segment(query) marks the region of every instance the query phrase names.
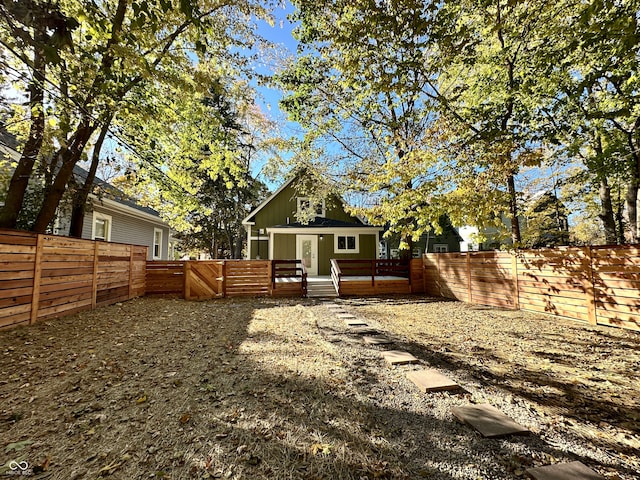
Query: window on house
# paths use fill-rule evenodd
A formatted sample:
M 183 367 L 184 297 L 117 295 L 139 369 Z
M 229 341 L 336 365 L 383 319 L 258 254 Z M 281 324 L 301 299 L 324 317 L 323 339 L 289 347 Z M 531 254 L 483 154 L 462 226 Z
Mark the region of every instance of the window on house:
M 307 197 L 297 197 L 297 212 L 300 213 L 304 210 L 307 211 L 310 207 L 310 199 Z M 319 217 L 325 217 L 325 203 L 323 199 L 321 202 L 315 205 L 315 215 Z
M 359 239 L 358 235 L 334 235 L 335 242 L 334 245 L 334 253 L 359 253 Z
M 162 239 L 163 233 L 161 229 L 160 229 L 155 228 L 154 231 L 153 254 L 153 259 L 160 259 L 162 255 Z
M 110 241 L 111 235 L 112 217 L 108 215 L 93 211 L 92 235 L 92 239 L 97 240 Z
M 434 244 L 434 252 L 437 253 L 447 253 L 448 251 L 448 245 L 446 244 Z

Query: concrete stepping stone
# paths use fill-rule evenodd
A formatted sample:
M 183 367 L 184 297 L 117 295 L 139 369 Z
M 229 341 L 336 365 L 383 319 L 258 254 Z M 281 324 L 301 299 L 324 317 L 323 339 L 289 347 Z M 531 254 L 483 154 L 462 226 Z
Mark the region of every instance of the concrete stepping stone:
M 355 315 L 348 313 L 344 312 L 342 313 L 337 313 L 336 316 L 337 318 L 344 319 L 352 319 L 356 318 Z
M 578 461 L 567 463 L 527 469 L 525 473 L 535 480 L 605 480 L 605 478 Z
M 488 438 L 494 438 L 518 434 L 526 434 L 531 432 L 516 422 L 496 408 L 488 404 L 479 404 L 452 408 L 452 412 L 460 421 L 471 426 L 481 433 L 482 436 Z
M 355 317 L 351 319 L 346 319 L 345 322 L 347 325 L 352 327 L 355 326 L 368 326 L 368 325 L 365 321 L 358 319 L 356 319 Z
M 343 308 L 343 307 L 334 303 L 325 303 L 323 305 L 330 309 L 335 310 L 342 310 Z
M 385 351 L 381 353 L 385 361 L 392 365 L 399 365 L 404 364 L 417 363 L 418 359 L 408 352 L 395 350 Z
M 414 371 L 407 373 L 407 378 L 413 382 L 423 393 L 440 391 L 455 390 L 461 387 L 454 381 L 434 369 L 427 369 L 425 370 Z
M 349 333 L 364 335 L 379 335 L 380 333 L 379 331 L 374 328 L 367 326 L 354 326 L 349 329 Z
M 374 345 L 382 345 L 389 344 L 393 343 L 393 341 L 387 337 L 386 337 L 382 335 L 364 335 L 363 340 L 365 344 Z

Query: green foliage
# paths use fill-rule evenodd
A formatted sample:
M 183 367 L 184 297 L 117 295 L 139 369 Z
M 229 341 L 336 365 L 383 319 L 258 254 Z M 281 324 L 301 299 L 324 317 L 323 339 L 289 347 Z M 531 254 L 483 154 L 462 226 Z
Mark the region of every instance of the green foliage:
M 150 92 L 138 104 L 145 107 L 129 117 L 129 121 L 120 125 L 122 134 L 127 136 L 128 142 L 136 152 L 144 152 L 144 155 L 129 155 L 128 182 L 135 184 L 128 190 L 141 201 L 156 208 L 177 232 L 185 247 L 209 253 L 212 258 L 224 257 L 239 258 L 246 235 L 241 221 L 257 203 L 264 198 L 265 186 L 250 177 L 251 164 L 255 156 L 266 148 L 267 142 L 266 136 L 274 127 L 254 106 L 252 91 L 234 75 L 225 78 L 215 65 L 204 62 L 198 65 L 198 69 L 218 73 L 206 91 L 187 97 L 181 95 L 181 88 L 160 89 Z
M 55 209 L 66 187 L 73 165 L 82 159 L 90 147 L 92 137 L 104 123 L 112 121 L 121 128 L 136 122 L 145 115 L 165 114 L 170 110 L 162 109 L 153 110 L 153 95 L 174 95 L 171 100 L 176 103 L 194 104 L 221 74 L 242 76 L 249 59 L 242 52 L 258 41 L 252 19 L 268 17 L 267 5 L 251 0 L 238 0 L 222 3 L 215 0 L 183 0 L 179 2 L 167 0 L 109 0 L 97 3 L 85 0 L 63 0 L 53 3 L 28 0 L 35 5 L 54 8 L 61 18 L 62 26 L 41 28 L 42 24 L 35 21 L 43 18 L 48 22 L 54 15 L 34 18 L 14 11 L 0 18 L 0 38 L 7 61 L 4 65 L 17 79 L 16 88 L 26 92 L 30 76 L 46 91 L 43 105 L 46 118 L 45 147 L 52 152 L 41 151 L 49 182 L 35 228 Z M 41 47 L 51 52 L 50 65 L 35 72 L 30 56 Z M 33 112 L 17 109 L 12 122 L 23 122 L 25 137 L 30 137 L 29 126 L 36 120 Z M 226 161 L 214 158 L 207 166 L 214 174 Z M 30 32 L 52 33 L 45 38 L 29 37 Z M 15 7 L 16 2 L 7 2 L 2 8 Z M 180 121 L 174 116 L 165 117 L 165 121 Z M 199 133 L 192 129 L 189 133 L 182 129 L 185 135 Z M 25 35 L 16 35 L 17 31 L 24 31 Z M 148 152 L 138 152 L 143 158 Z
M 550 165 L 559 170 L 583 162 L 592 191 L 608 192 L 610 182 L 629 181 L 627 208 L 632 222 L 635 215 L 631 208 L 640 177 L 640 115 L 637 78 L 639 57 L 638 0 L 585 2 L 520 2 L 459 0 L 439 2 L 376 2 L 363 0 L 323 3 L 295 0 L 301 56 L 276 79 L 288 94 L 280 105 L 306 129 L 304 139 L 293 143 L 300 153 L 298 160 L 331 178 L 346 191 L 359 193 L 365 199 L 355 211 L 377 224 L 388 223 L 405 238 L 416 238 L 447 212 L 455 225 L 470 224 L 485 228 L 507 217 L 513 227 L 511 235 L 513 243 L 520 244 L 519 221 L 524 206 L 518 186 L 522 169 Z M 610 194 L 601 194 L 599 218 L 620 224 L 618 212 L 608 206 Z

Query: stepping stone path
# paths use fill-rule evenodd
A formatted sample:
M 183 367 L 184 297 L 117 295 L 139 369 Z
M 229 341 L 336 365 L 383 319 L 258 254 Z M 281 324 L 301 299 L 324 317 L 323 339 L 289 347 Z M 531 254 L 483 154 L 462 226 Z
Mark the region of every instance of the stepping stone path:
M 605 478 L 578 461 L 570 462 L 571 463 L 560 464 L 528 469 L 525 471 L 529 476 L 535 480 L 605 480 Z
M 460 389 L 460 386 L 454 381 L 443 375 L 436 370 L 432 369 L 414 371 L 407 373 L 407 378 L 413 382 L 423 393 L 430 392 L 453 390 Z
M 368 326 L 368 325 L 365 321 L 357 319 L 354 317 L 351 319 L 349 319 L 345 320 L 345 323 L 349 326 Z
M 529 430 L 519 424 L 496 408 L 488 404 L 481 404 L 452 408 L 452 412 L 460 421 L 473 427 L 484 437 L 491 438 L 497 438 L 512 435 L 530 434 Z M 567 463 L 527 469 L 525 473 L 533 480 L 607 480 L 580 462 Z M 453 390 L 462 388 L 455 382 L 434 369 L 428 369 L 409 372 L 406 376 L 424 393 L 429 392 Z M 368 344 L 378 345 L 392 342 L 381 334 L 375 329 L 369 327 L 367 323 L 344 311 L 342 306 L 328 302 L 323 304 L 344 321 L 351 328 L 351 332 L 363 335 L 363 341 Z M 419 363 L 418 359 L 408 352 L 394 350 L 381 352 L 385 361 L 392 365 Z
M 483 437 L 490 438 L 494 438 L 517 434 L 526 434 L 531 432 L 517 423 L 496 408 L 488 404 L 479 404 L 453 408 L 452 413 L 462 422 L 468 424 L 480 432 Z
M 413 363 L 417 363 L 418 359 L 408 352 L 402 351 L 395 351 L 385 351 L 381 353 L 383 357 L 389 364 L 394 365 L 408 364 Z
M 350 328 L 350 333 L 365 335 L 379 335 L 380 332 L 377 330 L 368 326 L 356 326 Z
M 382 335 L 376 335 L 374 336 L 370 335 L 364 335 L 363 340 L 365 344 L 374 345 L 381 345 L 390 344 L 394 342 L 390 339 Z

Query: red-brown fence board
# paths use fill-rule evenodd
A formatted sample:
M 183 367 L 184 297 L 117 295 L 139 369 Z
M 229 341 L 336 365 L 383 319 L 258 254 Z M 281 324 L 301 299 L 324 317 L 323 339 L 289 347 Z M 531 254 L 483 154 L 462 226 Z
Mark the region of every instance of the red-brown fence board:
M 148 261 L 146 264 L 146 294 L 176 294 L 184 297 L 184 262 L 180 261 Z
M 410 273 L 411 293 L 425 293 L 424 276 L 424 271 L 422 267 L 423 261 L 420 259 L 412 259 L 410 262 Z
M 225 272 L 224 277 L 224 291 L 226 296 L 256 296 L 269 295 L 271 290 L 271 263 L 267 260 L 231 260 L 224 263 Z
M 144 294 L 145 286 L 146 247 L 93 241 L 7 230 L 0 230 L 0 327 L 12 326 L 60 316 L 131 298 Z
M 185 263 L 185 277 L 184 298 L 187 300 L 202 300 L 220 297 L 224 295 L 223 279 L 224 277 L 224 261 L 190 261 Z
M 423 259 L 425 293 L 487 305 L 495 305 L 563 316 L 594 324 L 613 325 L 640 331 L 640 248 L 636 246 L 615 246 L 611 247 L 562 247 L 553 249 L 525 250 L 514 252 L 472 252 L 460 254 L 426 254 Z M 468 279 L 468 285 L 464 286 L 464 279 Z

